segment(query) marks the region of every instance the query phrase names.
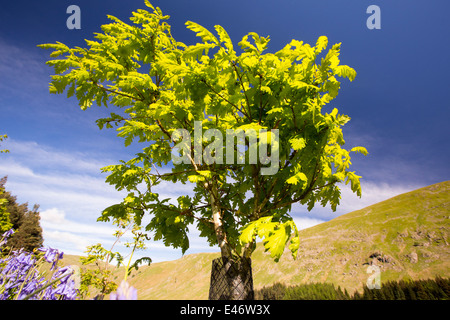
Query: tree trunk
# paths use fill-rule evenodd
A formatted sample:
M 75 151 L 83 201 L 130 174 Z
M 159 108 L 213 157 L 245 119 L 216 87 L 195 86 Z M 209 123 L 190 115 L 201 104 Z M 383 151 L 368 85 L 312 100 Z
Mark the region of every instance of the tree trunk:
M 218 197 L 217 189 L 213 186 L 211 194 L 211 206 L 213 214 L 214 229 L 221 252 L 221 257 L 213 260 L 212 265 L 209 299 L 212 300 L 254 300 L 253 283 L 251 265 L 251 260 L 246 254 L 242 257 L 233 256 L 231 249 L 227 241 L 226 233 L 223 224 L 223 219 L 221 210 L 217 203 Z
M 236 260 L 220 257 L 213 260 L 212 265 L 211 278 L 209 296 L 209 300 L 253 300 L 254 296 L 251 263 L 251 259 L 241 258 L 236 261 Z
M 227 242 L 226 233 L 223 226 L 222 216 L 221 211 L 217 203 L 218 195 L 217 190 L 215 186 L 213 186 L 211 194 L 211 205 L 213 216 L 214 228 L 219 247 L 220 248 L 222 257 L 229 259 L 232 257 L 231 249 Z

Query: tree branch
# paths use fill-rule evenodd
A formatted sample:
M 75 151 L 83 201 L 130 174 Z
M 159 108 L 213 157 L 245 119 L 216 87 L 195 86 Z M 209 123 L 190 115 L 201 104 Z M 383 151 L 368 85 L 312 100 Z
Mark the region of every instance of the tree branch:
M 232 60 L 232 64 L 237 75 L 239 79 L 239 82 L 243 91 L 247 103 L 248 111 L 248 116 L 251 122 L 252 120 L 252 118 L 250 109 L 250 105 L 248 97 L 246 93 L 246 91 L 243 85 L 242 77 L 240 75 L 237 69 L 236 63 L 233 61 Z
M 202 82 L 206 84 L 210 89 L 213 92 L 217 95 L 222 99 L 228 103 L 232 106 L 238 111 L 245 115 L 250 121 L 251 119 L 251 117 L 245 112 L 239 108 L 234 104 L 224 97 L 211 86 L 203 79 L 202 78 Z
M 144 99 L 142 98 L 138 98 L 133 96 L 119 91 L 115 91 L 104 87 L 104 86 L 97 83 L 97 81 L 91 79 L 92 83 L 99 88 L 104 91 L 119 95 L 124 96 L 130 98 L 134 100 L 140 101 L 144 101 Z

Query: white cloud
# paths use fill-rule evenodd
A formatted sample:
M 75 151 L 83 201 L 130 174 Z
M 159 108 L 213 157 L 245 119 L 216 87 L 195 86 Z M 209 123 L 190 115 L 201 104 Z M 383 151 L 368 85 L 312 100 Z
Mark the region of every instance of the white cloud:
M 96 222 L 103 209 L 122 200 L 125 193 L 116 191 L 114 187 L 105 183 L 106 174 L 101 174 L 99 168 L 105 165 L 104 160 L 88 154 L 78 153 L 68 153 L 33 142 L 23 142 L 10 139 L 7 147 L 15 152 L 10 153 L 5 157 L 0 157 L 0 176 L 8 175 L 7 190 L 18 197 L 19 202 L 38 203 L 40 207 L 41 225 L 43 229 L 44 245 L 56 248 L 70 254 L 83 254 L 88 245 L 100 243 L 107 249 L 111 249 L 115 240 L 113 234 L 116 229 L 111 223 Z M 150 255 L 154 261 L 159 261 L 175 259 L 181 257 L 181 250 L 167 247 L 160 241 L 149 241 L 147 254 L 136 254 L 135 257 Z M 170 184 L 163 182 L 153 190 L 160 193 L 161 198 L 173 198 L 173 203 L 179 195 L 192 194 L 192 184 Z M 190 235 L 191 247 L 190 252 L 208 251 L 215 250 L 207 245 L 206 240 L 198 238 L 199 232 L 194 230 Z M 131 239 L 128 233 L 116 243 L 114 249 L 126 256 L 131 250 L 123 245 Z M 168 171 L 157 169 L 162 173 Z
M 86 218 L 95 213 L 97 217 L 104 208 L 122 200 L 122 194 L 118 192 L 111 186 L 105 183 L 105 175 L 100 173 L 100 167 L 105 164 L 100 160 L 80 153 L 69 154 L 31 142 L 8 141 L 10 149 L 15 151 L 0 159 L 0 176 L 8 175 L 7 187 L 18 196 L 19 201 L 39 203 L 42 210 L 48 210 L 56 207 L 64 211 L 68 215 L 75 215 L 79 218 Z
M 114 232 L 114 228 L 106 224 L 98 223 L 93 224 L 89 223 L 82 223 L 66 219 L 64 211 L 60 210 L 56 208 L 45 210 L 40 212 L 41 220 L 41 224 L 44 229 L 53 230 L 57 230 L 79 234 L 94 234 L 98 236 L 104 236 L 108 237 Z
M 61 250 L 66 254 L 78 254 L 85 251 L 87 246 L 92 244 L 88 238 L 74 234 L 74 233 L 58 231 L 44 231 L 44 236 L 45 240 L 51 243 L 50 247 L 57 248 Z
M 341 205 L 343 209 L 348 212 L 361 209 L 368 206 L 388 199 L 403 193 L 411 191 L 424 186 L 423 185 L 413 184 L 403 184 L 399 183 L 397 184 L 367 181 L 361 180 L 362 195 L 359 199 L 351 190 L 349 186 L 343 188 Z
M 100 173 L 100 160 L 79 153 L 69 154 L 32 142 L 8 141 L 13 145 L 12 152 L 0 158 L 0 176 L 8 175 L 8 180 L 6 186 L 7 190 L 17 197 L 20 203 L 28 202 L 32 204 L 36 203 L 40 205 L 41 224 L 45 241 L 44 245 L 56 247 L 64 251 L 80 254 L 85 250 L 86 245 L 99 242 L 106 243 L 113 239 L 112 234 L 114 230 L 111 224 L 96 222 L 103 209 L 122 200 L 122 194 L 104 182 L 105 176 Z
M 59 224 L 65 221 L 65 213 L 62 211 L 56 208 L 53 208 L 40 212 L 41 221 L 46 222 Z
M 114 240 L 113 236 L 114 229 L 112 225 L 104 223 L 96 222 L 95 220 L 84 222 L 83 223 L 67 219 L 64 211 L 57 208 L 51 208 L 40 212 L 41 220 L 41 226 L 43 230 L 43 236 L 45 241 L 44 245 L 62 250 L 65 254 L 74 254 L 79 255 L 84 254 L 88 246 L 98 243 L 102 243 L 105 248 L 110 249 Z
M 92 155 L 86 154 L 82 152 L 72 152 L 70 153 L 57 150 L 48 146 L 42 145 L 32 141 L 17 141 L 10 138 L 4 144 L 5 147 L 14 152 L 10 154 L 15 156 L 14 160 L 17 161 L 16 164 L 25 163 L 33 169 L 38 168 L 42 171 L 56 171 L 63 170 L 67 172 L 81 172 L 85 174 L 96 174 L 100 173 L 100 168 L 112 163 L 108 159 L 100 158 L 93 158 Z
M 321 223 L 325 222 L 325 220 L 318 219 L 314 218 L 300 217 L 294 217 L 293 219 L 296 225 L 298 230 L 306 229 L 312 227 Z
M 340 203 L 335 212 L 332 211 L 330 206 L 323 207 L 319 204 L 316 204 L 314 208 L 308 213 L 306 206 L 302 206 L 299 204 L 292 205 L 292 216 L 295 218 L 307 216 L 308 219 L 319 219 L 325 221 L 338 217 L 340 215 L 364 208 L 371 205 L 388 199 L 400 194 L 411 191 L 424 186 L 425 185 L 411 184 L 395 184 L 379 182 L 361 180 L 362 195 L 360 199 L 351 189 L 349 185 L 342 184 L 340 187 L 341 189 L 341 198 Z

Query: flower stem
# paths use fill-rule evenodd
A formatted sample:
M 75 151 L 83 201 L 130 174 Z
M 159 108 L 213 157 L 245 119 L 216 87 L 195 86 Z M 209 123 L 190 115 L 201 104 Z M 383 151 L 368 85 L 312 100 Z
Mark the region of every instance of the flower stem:
M 132 258 L 133 255 L 135 250 L 140 237 L 143 234 L 138 234 L 138 236 L 135 241 L 134 244 L 134 246 L 130 256 L 130 258 L 127 265 L 125 269 L 125 273 L 124 280 L 125 281 L 127 280 L 128 272 L 129 274 L 129 269 Z

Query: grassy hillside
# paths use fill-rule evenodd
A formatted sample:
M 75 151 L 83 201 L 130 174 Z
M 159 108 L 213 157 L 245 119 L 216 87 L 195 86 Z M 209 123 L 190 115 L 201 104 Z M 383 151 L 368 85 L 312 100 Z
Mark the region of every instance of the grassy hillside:
M 316 226 L 300 231 L 301 244 L 297 260 L 293 260 L 287 250 L 278 263 L 273 262 L 259 243 L 252 257 L 254 283 L 255 289 L 270 285 L 275 282 L 282 282 L 290 285 L 314 282 L 329 282 L 349 291 L 362 290 L 368 278 L 367 268 L 370 263 L 379 265 L 381 272 L 381 281 L 406 279 L 422 279 L 433 278 L 438 275 L 445 277 L 450 276 L 449 232 L 450 228 L 450 180 L 397 196 L 357 211 L 352 212 Z M 139 299 L 207 299 L 209 287 L 211 263 L 219 254 L 204 253 L 188 255 L 175 261 L 155 263 L 148 267 L 142 267 L 131 275 L 130 281 L 138 290 Z
M 436 275 L 449 276 L 450 254 L 448 243 L 450 226 L 450 182 L 448 181 L 397 196 L 363 209 L 339 217 L 301 232 L 301 245 L 298 261 L 294 261 L 287 253 L 278 264 L 269 262 L 262 250 L 255 252 L 254 258 L 255 262 L 254 269 L 256 287 L 279 281 L 291 284 L 314 282 L 330 282 L 351 292 L 362 287 L 366 283 L 368 275 L 366 271 L 369 263 L 377 264 L 381 270 L 381 281 L 398 280 L 404 278 L 419 279 L 430 278 Z

